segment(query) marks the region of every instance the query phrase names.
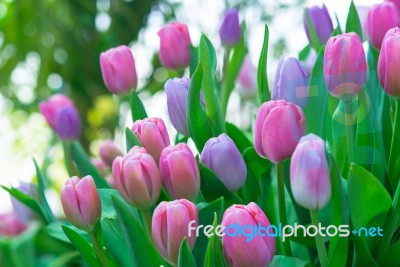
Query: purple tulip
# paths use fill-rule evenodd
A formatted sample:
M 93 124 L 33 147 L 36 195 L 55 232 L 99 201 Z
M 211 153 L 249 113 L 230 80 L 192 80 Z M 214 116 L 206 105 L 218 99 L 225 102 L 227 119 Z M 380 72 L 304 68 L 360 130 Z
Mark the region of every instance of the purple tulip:
M 181 199 L 168 202 L 162 201 L 154 211 L 152 221 L 152 237 L 155 244 L 161 254 L 169 263 L 173 264 L 177 263 L 180 246 L 185 236 L 190 247 L 193 248 L 196 241 L 196 236 L 195 232 L 188 234 L 188 226 L 192 220 L 195 222 L 191 225 L 196 228 L 198 224 L 198 212 L 195 204 L 185 199 Z
M 16 214 L 13 212 L 8 212 L 10 213 L 2 214 L 0 216 L 0 236 L 7 236 L 12 237 L 17 236 L 22 233 L 27 229 L 27 225 L 22 221 L 20 221 Z
M 27 223 L 34 219 L 38 218 L 37 217 L 36 213 L 34 213 L 31 209 L 21 202 L 15 198 L 11 196 L 11 201 L 13 208 L 15 214 L 21 222 Z M 32 183 L 28 182 L 20 181 L 18 186 L 17 189 L 26 194 L 37 200 L 38 200 L 38 190 L 36 186 Z
M 191 42 L 189 32 L 186 24 L 178 23 L 169 23 L 159 30 L 158 34 L 160 38 L 160 46 L 159 57 L 162 65 L 170 69 L 177 69 L 177 70 L 186 68 L 190 63 L 190 48 Z
M 372 6 L 368 14 L 368 33 L 372 46 L 377 49 L 380 49 L 382 44 L 383 39 L 387 31 L 392 28 L 400 25 L 400 14 L 397 7 L 394 3 L 386 1 L 387 2 L 380 3 Z
M 132 90 L 136 89 L 138 80 L 137 77 L 136 68 L 134 58 L 132 52 L 130 48 L 124 45 L 122 45 L 108 50 L 100 54 L 100 65 L 104 83 L 110 92 L 116 94 L 121 94 L 129 92 Z
M 237 79 L 239 92 L 242 97 L 246 99 L 250 99 L 254 98 L 257 94 L 257 70 L 256 68 L 251 61 L 249 57 L 250 56 L 246 56 L 241 67 L 239 74 Z
M 161 181 L 158 168 L 156 163 L 151 155 L 147 153 L 145 149 L 137 146 L 130 150 L 128 154 L 123 157 L 118 156 L 113 162 L 112 171 L 112 176 L 110 180 L 110 184 L 119 191 L 122 197 L 133 206 L 142 209 L 148 209 L 155 203 L 159 196 L 161 189 Z
M 346 33 L 337 36 L 331 37 L 326 45 L 324 56 L 324 74 L 325 82 L 331 94 L 337 98 L 341 98 L 356 95 L 366 80 L 367 65 L 363 46 L 358 35 L 354 33 Z
M 276 72 L 272 94 L 272 99 L 274 100 L 283 99 L 289 102 L 291 102 L 303 108 L 307 104 L 308 96 L 308 75 L 307 73 L 301 64 L 297 59 L 293 57 L 288 58 L 280 61 Z
M 295 201 L 304 208 L 312 210 L 317 210 L 323 208 L 328 202 L 331 196 L 331 190 L 330 173 L 325 154 L 325 143 L 321 138 L 313 134 L 309 134 L 301 138 L 293 154 L 291 162 L 290 171 L 291 190 L 292 190 Z
M 247 168 L 243 158 L 238 149 L 230 137 L 225 134 L 221 134 L 220 136 L 209 139 L 206 143 L 201 154 L 200 160 L 203 163 L 214 172 L 225 186 L 232 192 L 236 191 L 245 183 L 247 174 Z
M 307 35 L 307 37 L 310 43 L 314 47 L 317 45 L 312 42 L 311 36 L 311 32 L 310 27 L 308 22 L 308 18 L 310 18 L 312 24 L 319 41 L 321 44 L 325 44 L 329 38 L 332 34 L 333 30 L 333 26 L 332 21 L 329 15 L 329 13 L 325 5 L 323 3 L 322 7 L 316 6 L 309 7 L 305 9 L 305 13 L 303 18 L 305 30 Z
M 219 33 L 222 44 L 227 47 L 231 47 L 237 45 L 240 41 L 241 34 L 241 30 L 239 21 L 238 10 L 234 9 L 229 9 L 231 10 L 226 11 L 224 18 L 219 30 Z
M 254 145 L 257 152 L 260 156 L 265 157 L 275 163 L 278 163 L 291 156 L 298 142 L 305 132 L 305 119 L 304 114 L 300 107 L 292 103 L 285 100 L 270 100 L 260 107 L 256 116 L 256 122 L 254 132 Z
M 123 155 L 122 151 L 118 148 L 113 140 L 106 140 L 101 143 L 99 151 L 99 154 L 101 158 L 107 165 L 111 167 L 115 158 L 118 156 L 123 156 Z
M 399 78 L 400 68 L 400 54 L 396 51 L 399 51 L 400 47 L 400 28 L 396 27 L 397 28 L 390 29 L 386 34 L 383 40 L 378 62 L 378 77 L 383 88 L 385 92 L 389 95 L 399 98 L 400 96 L 400 82 Z
M 64 140 L 71 140 L 78 139 L 81 133 L 81 128 L 79 116 L 78 112 L 75 107 L 68 106 L 70 107 L 65 107 L 61 108 L 57 114 L 56 119 L 56 126 L 55 130 L 59 137 Z
M 200 174 L 196 160 L 188 145 L 181 143 L 174 146 L 166 147 L 162 152 L 160 159 L 160 174 L 165 187 L 170 196 L 175 199 L 186 198 L 184 199 L 194 200 L 198 195 L 200 188 Z
M 60 94 L 56 94 L 49 97 L 50 98 L 46 101 L 42 101 L 39 105 L 39 109 L 42 114 L 45 118 L 50 127 L 54 130 L 55 130 L 57 122 L 56 118 L 59 111 L 61 109 L 65 107 L 73 107 L 74 105 L 71 99 L 64 95 Z
M 229 266 L 236 267 L 244 266 L 251 267 L 261 267 L 265 266 L 272 261 L 276 248 L 276 242 L 275 237 L 271 236 L 273 233 L 268 231 L 269 234 L 263 232 L 264 236 L 256 235 L 250 240 L 248 240 L 249 236 L 255 227 L 263 227 L 263 229 L 267 228 L 270 224 L 269 220 L 259 206 L 253 202 L 252 202 L 247 205 L 234 205 L 227 209 L 223 215 L 222 224 L 227 232 L 222 238 L 222 246 Z M 233 235 L 233 230 L 239 231 L 231 227 L 237 225 L 245 231 L 246 235 Z
M 135 121 L 132 127 L 132 131 L 137 137 L 141 142 L 148 153 L 152 155 L 156 163 L 160 162 L 159 161 L 162 150 L 170 144 L 169 136 L 165 124 L 161 118 L 147 118 L 143 120 L 139 120 Z
M 186 77 L 181 78 L 176 78 L 170 79 L 166 82 L 164 86 L 167 98 L 167 103 L 168 111 L 171 122 L 177 131 L 184 135 L 188 137 L 189 133 L 186 116 L 187 111 L 188 91 L 190 83 L 190 79 Z
M 102 213 L 100 198 L 94 181 L 92 176 L 86 176 L 81 179 L 75 176 L 69 179 L 61 189 L 61 202 L 67 219 L 76 227 L 86 231 L 92 231 L 97 221 L 101 216 L 101 211 Z

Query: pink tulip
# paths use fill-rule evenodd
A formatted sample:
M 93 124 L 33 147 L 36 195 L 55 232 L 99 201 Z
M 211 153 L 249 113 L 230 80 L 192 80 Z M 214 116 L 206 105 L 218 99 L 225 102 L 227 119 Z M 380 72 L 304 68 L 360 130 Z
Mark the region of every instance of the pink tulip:
M 159 30 L 158 34 L 160 38 L 160 46 L 159 57 L 162 64 L 166 67 L 172 69 L 182 69 L 187 67 L 190 63 L 190 46 L 191 42 L 189 32 L 186 24 L 178 23 L 169 23 Z
M 148 209 L 155 203 L 159 196 L 161 189 L 161 182 L 159 172 L 156 164 L 152 156 L 146 152 L 145 148 L 135 147 L 130 150 L 128 154 L 123 157 L 118 156 L 113 162 L 112 171 L 112 176 L 110 180 L 111 185 L 118 190 L 124 199 L 133 206 L 142 209 Z
M 242 266 L 251 267 L 263 267 L 272 261 L 276 248 L 276 241 L 271 229 L 271 231 L 264 229 L 271 225 L 265 214 L 258 205 L 252 202 L 246 206 L 247 205 L 234 205 L 227 209 L 224 214 L 222 220 L 222 224 L 225 228 L 226 233 L 222 238 L 222 245 L 228 264 L 233 267 L 238 267 Z M 260 231 L 266 236 L 254 235 L 250 241 L 249 239 L 250 231 L 254 231 L 254 228 L 262 226 L 264 230 Z M 246 235 L 234 234 L 235 224 L 245 231 Z
M 181 143 L 175 146 L 169 146 L 163 150 L 160 159 L 160 174 L 165 187 L 170 196 L 175 199 L 186 198 L 184 199 L 194 200 L 198 194 L 200 189 L 200 175 L 197 163 L 188 145 Z
M 178 259 L 179 248 L 185 236 L 191 249 L 194 247 L 196 240 L 195 230 L 189 236 L 188 227 L 190 222 L 194 221 L 191 226 L 197 227 L 198 223 L 198 212 L 195 204 L 185 199 L 181 199 L 168 202 L 162 201 L 154 211 L 152 221 L 152 237 L 155 244 L 163 257 L 172 264 L 176 264 Z
M 121 150 L 117 147 L 114 141 L 110 140 L 106 140 L 102 142 L 100 146 L 99 153 L 101 158 L 107 165 L 111 167 L 115 158 L 118 156 L 123 156 L 123 154 Z
M 397 7 L 399 11 L 400 9 L 400 0 L 384 0 L 390 2 L 391 2 L 395 4 Z
M 243 98 L 250 99 L 254 98 L 257 94 L 257 70 L 255 66 L 254 66 L 249 57 L 250 56 L 246 56 L 241 67 L 239 74 L 237 79 L 239 92 Z
M 49 97 L 50 98 L 46 101 L 42 101 L 39 105 L 39 109 L 42 114 L 46 119 L 50 127 L 54 130 L 56 129 L 57 123 L 57 115 L 62 108 L 67 107 L 73 107 L 74 105 L 71 99 L 68 97 L 64 95 L 60 94 L 56 94 Z
M 169 136 L 164 122 L 161 118 L 145 118 L 147 119 L 135 121 L 132 127 L 133 132 L 138 138 L 141 142 L 148 153 L 152 155 L 157 164 L 159 161 L 162 150 L 170 144 Z
M 0 236 L 7 236 L 12 237 L 17 236 L 23 232 L 27 229 L 27 225 L 23 222 L 18 219 L 17 215 L 13 212 L 8 212 L 10 213 L 2 214 L 0 216 Z
M 295 201 L 304 208 L 314 210 L 323 208 L 328 202 L 331 196 L 331 186 L 329 169 L 325 154 L 325 143 L 321 138 L 314 134 L 310 134 L 301 138 L 293 154 L 290 169 L 290 175 L 291 187 Z
M 107 175 L 107 167 L 108 167 L 106 163 L 101 159 L 97 158 L 92 158 L 91 161 L 92 165 L 95 166 L 95 167 L 101 176 L 104 177 Z
M 277 163 L 291 156 L 300 138 L 304 135 L 305 129 L 305 119 L 304 114 L 300 107 L 290 102 L 283 100 L 272 100 L 265 103 L 260 107 L 256 117 L 256 121 L 254 133 L 254 141 L 255 148 L 258 154 L 271 160 L 272 162 Z
M 383 88 L 385 92 L 389 95 L 399 98 L 400 96 L 400 82 L 399 78 L 400 68 L 400 54 L 396 51 L 399 51 L 400 47 L 400 28 L 396 27 L 389 30 L 386 34 L 383 41 L 379 57 L 378 64 L 378 77 Z
M 377 49 L 380 49 L 382 44 L 383 39 L 387 31 L 392 28 L 400 25 L 400 14 L 397 7 L 394 3 L 386 1 L 387 2 L 380 3 L 372 6 L 368 14 L 368 33 L 372 46 Z
M 338 98 L 351 97 L 354 95 L 358 94 L 359 90 L 366 80 L 367 65 L 363 46 L 359 37 L 356 33 L 347 33 L 331 37 L 327 42 L 324 55 L 324 74 L 325 82 L 331 94 L 332 95 Z
M 117 94 L 121 94 L 129 92 L 137 87 L 137 76 L 135 63 L 133 55 L 130 48 L 124 45 L 122 45 L 108 50 L 100 54 L 100 65 L 103 79 L 106 86 L 111 93 Z
M 101 216 L 101 204 L 98 192 L 92 176 L 88 175 L 80 179 L 75 176 L 70 178 L 61 189 L 61 202 L 67 219 L 76 227 L 86 231 L 92 231 L 97 221 Z

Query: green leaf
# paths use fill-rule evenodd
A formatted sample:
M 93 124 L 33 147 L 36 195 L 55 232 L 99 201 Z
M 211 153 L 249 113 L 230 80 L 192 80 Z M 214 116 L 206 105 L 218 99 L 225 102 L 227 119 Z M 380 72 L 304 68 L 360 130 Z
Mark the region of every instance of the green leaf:
M 300 61 L 305 61 L 308 57 L 311 51 L 311 46 L 308 44 L 299 52 L 298 57 Z
M 214 214 L 217 214 L 217 218 L 222 218 L 224 210 L 224 200 L 222 197 L 217 199 L 210 203 L 203 202 L 198 204 L 197 206 L 199 214 L 199 225 L 212 225 L 214 218 Z M 200 231 L 196 241 L 195 246 L 193 250 L 193 254 L 196 260 L 198 266 L 204 266 L 204 262 L 206 250 L 209 240 L 207 236 L 205 236 L 203 231 Z
M 383 254 L 383 255 L 378 258 L 377 261 L 380 267 L 385 267 L 400 266 L 400 256 L 399 258 L 400 252 L 400 241 L 397 242 L 389 247 Z
M 227 133 L 227 134 L 234 142 L 239 151 L 242 153 L 248 148 L 253 146 L 244 133 L 232 123 L 226 122 L 225 125 Z
M 347 137 L 348 139 L 345 122 L 345 117 L 344 106 L 342 101 L 340 101 L 333 115 L 332 122 L 332 135 L 333 139 L 332 142 L 333 146 L 332 153 L 338 165 L 340 171 L 342 175 L 348 174 L 349 165 L 347 158 L 348 154 Z
M 190 49 L 190 77 L 192 77 L 199 63 L 198 56 L 198 48 L 194 47 L 191 44 Z
M 100 264 L 91 245 L 87 240 L 87 239 L 82 236 L 74 230 L 66 225 L 62 225 L 62 228 L 64 232 L 73 245 L 74 245 L 81 255 L 82 257 L 89 266 L 100 266 Z
M 267 66 L 268 52 L 269 34 L 269 30 L 267 24 L 265 24 L 264 37 L 262 49 L 260 55 L 258 64 L 257 77 L 258 90 L 259 100 L 261 104 L 270 100 L 271 99 L 269 85 L 268 86 Z
M 19 189 L 11 187 L 11 188 L 6 187 L 4 186 L 0 186 L 5 190 L 9 193 L 9 194 L 28 207 L 38 214 L 46 224 L 50 223 L 49 218 L 48 220 L 47 215 L 43 208 L 38 202 L 37 200 L 21 191 Z
M 268 266 L 271 267 L 279 267 L 283 266 L 298 267 L 311 267 L 314 265 L 310 264 L 312 263 L 306 262 L 297 258 L 289 257 L 281 255 L 275 255 L 272 261 Z
M 130 102 L 131 108 L 131 113 L 133 122 L 135 122 L 137 120 L 141 120 L 148 117 L 146 111 L 142 102 L 139 97 L 137 92 L 132 90 Z
M 227 205 L 229 206 L 233 204 L 241 204 L 242 200 L 235 194 L 229 191 L 220 180 L 215 173 L 211 170 L 205 165 L 199 161 L 199 167 L 201 179 L 201 191 L 205 200 L 208 202 L 211 202 L 223 196 L 225 200 Z
M 115 209 L 117 213 L 117 217 L 119 221 L 125 237 L 130 255 L 132 260 L 135 266 L 158 266 L 166 264 L 153 246 L 151 240 L 139 221 L 131 213 L 123 201 L 116 197 L 112 196 L 112 200 Z
M 187 122 L 190 135 L 194 142 L 198 151 L 202 151 L 203 148 L 208 139 L 212 137 L 212 133 L 210 127 L 210 123 L 209 118 L 207 114 L 204 110 L 201 104 L 200 99 L 200 91 L 202 84 L 203 73 L 203 69 L 201 63 L 200 63 L 193 75 L 190 84 L 188 92 L 187 113 Z
M 193 267 L 197 267 L 196 262 L 190 248 L 186 239 L 186 236 L 181 243 L 178 258 L 178 267 L 189 267 L 187 266 Z
M 129 150 L 135 146 L 138 146 L 143 147 L 143 146 L 141 142 L 137 137 L 132 131 L 130 128 L 126 127 L 125 129 L 126 145 L 127 152 L 129 152 Z
M 254 147 L 248 147 L 248 148 L 244 150 L 242 154 L 247 166 L 249 172 L 249 169 L 256 177 L 260 178 L 260 177 L 264 175 L 262 174 L 269 173 L 273 164 L 267 159 L 263 158 L 257 154 L 257 153 Z
M 45 188 L 44 179 L 39 167 L 38 166 L 36 161 L 34 160 L 35 169 L 37 174 L 38 184 L 39 200 L 42 205 L 43 211 L 46 215 L 47 218 L 50 224 L 52 222 L 55 220 L 54 216 L 52 212 L 45 196 Z
M 90 160 L 88 156 L 78 141 L 73 141 L 72 144 L 71 149 L 73 159 L 79 170 L 81 176 L 91 175 L 93 178 L 96 184 L 97 188 L 109 188 L 109 186 L 105 179 L 101 176 L 97 170 L 93 165 Z
M 35 250 L 36 235 L 39 229 L 37 225 L 29 227 L 26 231 L 10 240 L 9 246 L 10 252 L 9 251 L 10 257 L 13 263 L 9 266 L 18 267 L 34 267 L 37 259 L 36 248 Z M 20 256 L 23 255 L 23 257 Z
M 50 263 L 48 267 L 61 267 L 66 266 L 70 262 L 77 259 L 80 255 L 79 252 L 75 251 L 71 252 L 69 252 L 62 254 L 57 257 Z
M 348 13 L 346 24 L 346 31 L 347 33 L 352 32 L 354 32 L 359 35 L 360 39 L 362 40 L 363 38 L 362 33 L 362 29 L 358 13 L 353 1 L 351 1 L 350 7 Z
M 218 85 L 216 81 L 215 73 L 216 69 L 216 55 L 215 50 L 212 45 L 208 38 L 203 34 L 202 35 L 200 40 L 199 51 L 199 59 L 203 69 L 202 86 L 204 93 L 204 98 L 205 100 L 207 113 L 210 119 L 211 127 L 213 135 L 217 136 L 224 132 L 225 132 L 225 127 L 222 112 L 220 105 L 219 98 L 219 92 Z
M 216 228 L 218 224 L 218 220 L 217 215 L 218 214 L 214 213 L 213 227 L 213 231 L 214 235 L 211 236 L 208 243 L 204 263 L 204 267 L 222 267 L 224 266 L 222 250 L 221 241 L 217 235 L 215 233 L 215 228 Z
M 364 243 L 363 239 L 359 237 L 356 235 L 353 236 L 354 248 L 354 257 L 352 266 L 357 267 L 366 267 L 364 266 L 373 267 L 377 267 L 379 266 L 376 262 L 368 249 L 367 245 Z
M 237 77 L 242 66 L 243 61 L 247 52 L 246 35 L 246 26 L 244 21 L 241 26 L 241 38 L 239 43 L 235 47 L 232 55 L 227 65 L 225 71 L 225 75 L 222 84 L 222 101 L 221 99 L 223 114 L 225 116 L 230 95 L 234 88 Z
M 395 104 L 395 111 L 393 125 L 393 134 L 391 143 L 390 150 L 388 165 L 388 171 L 391 181 L 391 183 L 393 188 L 397 188 L 397 186 L 399 182 L 399 175 L 400 175 L 399 171 L 400 169 L 396 164 L 400 158 L 400 106 L 400 102 L 399 98 L 394 100 Z

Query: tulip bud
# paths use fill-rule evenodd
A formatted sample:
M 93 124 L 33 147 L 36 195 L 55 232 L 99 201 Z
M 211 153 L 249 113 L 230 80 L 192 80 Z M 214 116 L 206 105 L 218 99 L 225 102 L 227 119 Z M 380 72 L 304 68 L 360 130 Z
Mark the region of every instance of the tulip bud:
M 108 50 L 100 54 L 100 64 L 103 80 L 106 86 L 111 93 L 117 94 L 121 94 L 129 92 L 137 88 L 137 76 L 134 58 L 130 48 L 124 45 L 122 45 Z
M 383 40 L 378 62 L 378 77 L 383 88 L 385 92 L 389 95 L 399 98 L 400 96 L 400 81 L 398 78 L 400 71 L 400 66 L 396 63 L 400 62 L 400 54 L 397 52 L 400 48 L 400 28 L 396 27 L 397 28 L 390 29 L 386 34 Z
M 331 190 L 330 175 L 325 153 L 325 142 L 318 136 L 313 134 L 309 134 L 301 138 L 293 154 L 291 162 L 290 171 L 291 190 L 292 190 L 294 199 L 298 204 L 307 209 L 314 210 L 323 208 L 328 202 L 331 196 Z
M 319 41 L 321 44 L 325 44 L 329 38 L 332 34 L 333 30 L 333 26 L 332 21 L 329 15 L 329 13 L 325 5 L 323 3 L 322 7 L 317 6 L 307 7 L 305 10 L 304 19 L 303 17 L 305 31 L 310 44 L 314 47 L 317 45 L 313 43 L 311 36 L 311 32 L 309 23 L 309 19 L 312 24 Z
M 131 130 L 137 137 L 141 142 L 148 153 L 153 156 L 156 163 L 158 163 L 162 150 L 170 144 L 169 136 L 165 124 L 161 118 L 145 118 L 147 119 L 139 120 L 135 121 L 133 125 Z
M 59 111 L 61 109 L 65 107 L 73 107 L 74 105 L 71 99 L 64 95 L 60 94 L 56 94 L 49 97 L 50 98 L 46 101 L 42 101 L 39 105 L 39 109 L 42 114 L 45 118 L 50 127 L 54 130 L 55 130 L 57 122 L 56 118 Z
M 92 164 L 96 169 L 102 177 L 106 177 L 107 173 L 107 165 L 102 159 L 96 158 L 92 158 L 91 161 Z
M 100 146 L 99 153 L 101 158 L 107 165 L 111 167 L 115 158 L 118 156 L 123 156 L 123 154 L 121 150 L 117 147 L 114 141 L 110 140 L 106 140 L 102 142 Z
M 327 42 L 324 55 L 324 74 L 325 82 L 331 94 L 332 95 L 338 98 L 349 97 L 358 94 L 361 86 L 365 83 L 366 79 L 367 64 L 366 61 L 362 43 L 358 35 L 354 33 L 347 33 L 332 37 Z
M 238 80 L 237 78 L 239 92 L 242 97 L 246 99 L 250 99 L 254 98 L 257 94 L 257 70 L 256 68 L 251 61 L 249 57 L 250 56 L 246 56 L 241 67 L 240 71 L 238 75 Z
M 163 183 L 169 195 L 175 199 L 186 198 L 184 199 L 194 200 L 199 193 L 200 185 L 200 175 L 197 163 L 188 145 L 183 143 L 181 143 L 174 146 L 170 146 L 164 149 L 160 158 L 160 172 Z
M 13 208 L 15 214 L 18 219 L 22 222 L 28 223 L 30 221 L 37 218 L 37 215 L 31 209 L 21 202 L 15 198 L 11 196 L 11 201 Z M 32 183 L 28 182 L 20 181 L 18 186 L 17 189 L 26 194 L 37 200 L 38 200 L 38 190 L 36 186 Z
M 400 10 L 400 0 L 386 0 L 386 1 L 394 3 L 397 7 L 398 10 Z
M 305 119 L 304 114 L 300 107 L 290 102 L 283 100 L 270 100 L 260 107 L 256 116 L 256 121 L 254 133 L 254 145 L 257 152 L 260 156 L 265 157 L 275 163 L 278 163 L 291 156 L 300 138 L 304 135 L 305 129 Z
M 97 221 L 101 216 L 101 204 L 99 195 L 94 180 L 89 174 L 81 179 L 75 176 L 70 178 L 61 189 L 61 202 L 67 219 L 76 227 L 86 231 L 92 231 Z
M 59 137 L 64 140 L 71 140 L 78 139 L 80 135 L 81 131 L 81 128 L 79 116 L 78 112 L 75 107 L 71 106 L 67 106 L 60 109 L 56 117 L 56 125 L 55 130 Z
M 255 227 L 264 227 L 262 228 L 258 228 L 258 230 L 267 228 L 270 224 L 269 220 L 259 206 L 253 202 L 252 202 L 247 205 L 234 205 L 227 209 L 223 215 L 222 224 L 225 228 L 227 233 L 222 238 L 222 244 L 225 255 L 229 265 L 232 266 L 251 266 L 258 267 L 265 266 L 272 261 L 276 248 L 276 241 L 272 231 L 268 229 L 264 230 L 263 235 L 255 234 L 253 233 Z M 235 225 L 237 225 L 245 234 L 239 233 L 234 236 L 232 229 L 236 230 Z
M 0 216 L 0 236 L 7 236 L 12 237 L 17 236 L 23 232 L 27 229 L 27 225 L 24 222 L 20 221 L 16 214 L 13 212 L 8 212 L 10 213 L 2 214 Z
M 236 45 L 240 42 L 241 32 L 241 31 L 238 14 L 238 10 L 234 9 L 231 9 L 226 12 L 222 23 L 219 30 L 219 33 L 222 44 L 227 47 L 231 47 Z
M 247 168 L 243 158 L 236 146 L 230 137 L 225 134 L 221 134 L 220 136 L 209 139 L 206 143 L 201 154 L 200 160 L 203 163 L 214 172 L 225 186 L 232 192 L 236 191 L 245 183 L 247 174 Z
M 169 263 L 173 264 L 177 263 L 180 246 L 185 236 L 191 249 L 194 247 L 196 240 L 196 233 L 194 229 L 198 226 L 198 214 L 196 206 L 191 202 L 185 199 L 181 199 L 168 202 L 164 201 L 160 203 L 154 211 L 152 219 L 152 237 L 155 244 L 161 254 Z M 189 232 L 189 224 L 191 224 L 193 231 Z M 194 223 L 190 222 L 194 221 Z
M 385 1 L 387 2 L 380 3 L 372 6 L 368 14 L 368 33 L 372 46 L 377 49 L 381 49 L 382 42 L 385 35 L 388 30 L 394 27 L 399 26 L 400 22 L 400 14 L 395 4 L 391 2 Z
M 161 182 L 159 172 L 156 164 L 152 156 L 146 152 L 145 148 L 135 147 L 130 150 L 128 154 L 123 157 L 118 156 L 114 161 L 112 168 L 112 176 L 110 180 L 110 184 L 119 191 L 122 197 L 133 206 L 142 209 L 148 209 L 155 203 L 159 196 L 161 189 Z
M 281 60 L 277 67 L 272 94 L 272 99 L 274 100 L 283 99 L 289 102 L 291 102 L 303 108 L 306 104 L 308 99 L 308 75 L 307 73 L 299 61 L 295 57 L 291 57 L 284 60 Z
M 189 133 L 186 116 L 187 111 L 187 107 L 188 91 L 190 83 L 190 79 L 186 77 L 180 78 L 182 79 L 177 78 L 169 79 L 165 84 L 164 88 L 166 93 L 167 99 L 168 112 L 171 122 L 177 131 L 184 135 L 188 137 Z
M 186 24 L 178 23 L 169 23 L 159 30 L 158 34 L 160 38 L 160 46 L 159 57 L 162 65 L 168 68 L 173 69 L 182 69 L 187 67 L 190 63 L 190 48 L 191 42 L 188 29 Z

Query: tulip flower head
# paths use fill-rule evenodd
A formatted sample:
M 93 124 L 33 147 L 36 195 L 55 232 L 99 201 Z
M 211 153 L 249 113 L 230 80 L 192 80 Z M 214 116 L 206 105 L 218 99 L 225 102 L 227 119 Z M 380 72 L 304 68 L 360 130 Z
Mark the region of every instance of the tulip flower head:
M 278 163 L 291 156 L 298 142 L 305 132 L 305 119 L 304 114 L 300 107 L 292 103 L 285 100 L 270 100 L 262 105 L 259 109 L 256 118 L 254 133 L 254 145 L 257 152 L 260 156 L 267 158 L 274 163 Z
M 27 229 L 27 225 L 22 221 L 19 219 L 17 215 L 13 212 L 8 212 L 10 213 L 1 214 L 0 217 L 0 236 L 5 236 L 12 237 L 17 236 L 22 233 Z
M 99 195 L 94 181 L 92 176 L 86 176 L 81 179 L 75 176 L 69 179 L 61 189 L 61 202 L 67 219 L 76 227 L 86 231 L 92 231 L 94 228 L 97 221 L 101 216 L 101 204 Z
M 258 205 L 252 202 L 246 206 L 247 205 L 234 205 L 227 209 L 224 214 L 222 220 L 222 225 L 225 227 L 226 231 L 231 231 L 229 227 L 236 224 L 246 232 L 246 235 L 231 235 L 225 234 L 222 238 L 222 245 L 228 264 L 233 267 L 240 266 L 258 267 L 265 266 L 272 261 L 274 255 L 276 250 L 276 238 L 268 234 L 264 236 L 258 235 L 254 235 L 250 241 L 248 239 L 255 226 L 256 227 L 262 226 L 264 229 L 271 225 L 265 214 Z
M 315 210 L 323 208 L 328 202 L 331 196 L 331 186 L 329 169 L 325 154 L 325 143 L 321 138 L 313 134 L 309 134 L 301 138 L 293 154 L 290 169 L 290 175 L 291 187 L 295 201 L 300 205 L 306 209 Z
M 246 99 L 250 99 L 254 98 L 257 94 L 257 70 L 256 68 L 251 61 L 248 55 L 244 59 L 244 60 L 237 78 L 239 92 L 242 97 Z
M 137 78 L 136 68 L 134 58 L 130 48 L 128 46 L 122 45 L 108 50 L 100 54 L 100 64 L 103 80 L 106 86 L 111 93 L 116 94 L 122 94 L 127 93 L 136 88 L 138 79 Z
M 118 156 L 123 156 L 123 155 L 122 151 L 118 148 L 113 140 L 106 140 L 102 142 L 99 149 L 99 154 L 101 158 L 107 165 L 111 167 L 115 158 Z
M 241 32 L 241 31 L 238 14 L 238 10 L 234 9 L 231 9 L 226 12 L 222 23 L 219 30 L 219 33 L 222 44 L 227 47 L 231 47 L 236 45 L 240 42 Z
M 152 239 L 163 257 L 171 264 L 176 264 L 178 260 L 179 248 L 185 236 L 190 248 L 194 247 L 196 240 L 196 233 L 191 233 L 189 237 L 188 226 L 191 221 L 195 221 L 193 227 L 197 227 L 198 223 L 198 212 L 195 204 L 185 199 L 181 199 L 168 202 L 164 201 L 160 203 L 154 211 L 152 219 Z
M 313 43 L 311 36 L 311 31 L 309 21 L 312 25 L 318 38 L 320 44 L 325 44 L 329 38 L 332 34 L 333 30 L 333 26 L 332 21 L 329 15 L 329 13 L 325 5 L 323 3 L 322 7 L 316 6 L 309 7 L 305 9 L 304 18 L 303 17 L 305 32 L 306 30 L 307 37 L 310 43 L 314 47 L 317 45 Z
M 355 95 L 357 95 L 361 87 L 366 82 L 367 65 L 363 46 L 359 37 L 357 34 L 352 32 L 353 33 L 347 33 L 332 37 L 327 42 L 324 55 L 324 76 L 327 87 L 331 94 L 332 95 L 338 98 L 346 99 L 351 98 Z
M 200 160 L 203 163 L 214 172 L 225 186 L 232 192 L 236 191 L 245 183 L 247 174 L 247 168 L 243 158 L 233 141 L 227 134 L 221 134 L 220 136 L 209 139 L 206 143 L 201 154 Z
M 379 56 L 378 65 L 378 77 L 382 86 L 384 90 L 387 94 L 400 99 L 400 82 L 399 78 L 400 68 L 400 54 L 396 51 L 399 51 L 400 47 L 400 27 L 396 27 L 391 29 L 387 32 L 383 41 L 381 51 Z
M 177 70 L 186 68 L 190 63 L 190 48 L 191 42 L 189 32 L 186 24 L 178 23 L 168 23 L 164 27 L 157 32 L 160 38 L 160 46 L 159 57 L 162 65 L 170 69 L 175 69 Z

